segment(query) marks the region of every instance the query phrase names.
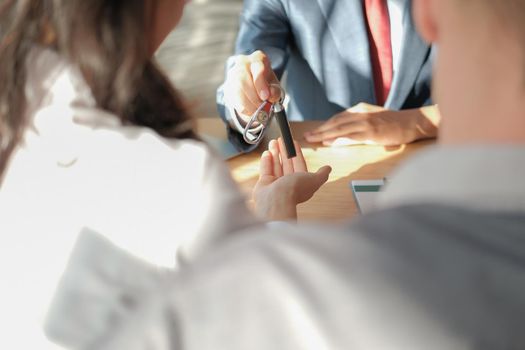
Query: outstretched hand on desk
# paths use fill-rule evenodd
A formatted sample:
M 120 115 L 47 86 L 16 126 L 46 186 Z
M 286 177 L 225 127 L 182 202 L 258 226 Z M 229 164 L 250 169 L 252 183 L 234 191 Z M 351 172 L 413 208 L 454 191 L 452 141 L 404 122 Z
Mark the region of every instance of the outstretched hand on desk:
M 328 179 L 331 169 L 329 166 L 324 166 L 314 173 L 308 172 L 307 166 L 299 144 L 294 141 L 297 152 L 297 156 L 292 159 L 287 159 L 284 142 L 280 139 L 270 141 L 269 146 L 269 150 L 264 152 L 260 161 L 260 176 L 253 192 L 253 196 L 255 203 L 255 209 L 258 215 L 267 220 L 285 220 L 296 219 L 297 215 L 296 206 L 300 203 L 304 202 L 310 199 L 314 194 Z
M 307 141 L 313 143 L 322 143 L 326 146 L 337 145 L 370 144 L 377 144 L 387 146 L 395 146 L 410 143 L 417 140 L 436 137 L 439 120 L 439 114 L 435 105 L 421 108 L 398 111 L 389 110 L 382 107 L 363 103 L 361 103 L 334 116 L 318 128 L 304 135 Z

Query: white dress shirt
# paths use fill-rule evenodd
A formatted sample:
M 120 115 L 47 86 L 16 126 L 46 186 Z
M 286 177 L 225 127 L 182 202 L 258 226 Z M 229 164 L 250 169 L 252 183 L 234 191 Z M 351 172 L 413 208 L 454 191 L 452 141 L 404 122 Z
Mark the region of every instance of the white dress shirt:
M 394 76 L 398 70 L 400 64 L 404 38 L 405 26 L 405 13 L 404 9 L 406 5 L 404 0 L 387 0 L 388 7 L 390 20 L 391 38 L 392 51 L 393 65 L 393 70 Z
M 165 139 L 146 127 L 122 126 L 115 116 L 96 107 L 93 97 L 78 70 L 50 50 L 34 49 L 27 63 L 27 116 L 29 124 L 22 141 L 12 157 L 0 189 L 0 245 L 2 288 L 0 324 L 2 328 L 1 347 L 5 349 L 46 349 L 54 347 L 45 340 L 41 327 L 47 308 L 75 241 L 84 227 L 101 233 L 108 241 L 156 269 L 176 268 L 182 263 L 190 261 L 226 235 L 255 222 L 245 205 L 245 199 L 231 178 L 225 165 L 210 153 L 205 145 L 196 141 Z M 92 258 L 102 258 L 101 251 Z

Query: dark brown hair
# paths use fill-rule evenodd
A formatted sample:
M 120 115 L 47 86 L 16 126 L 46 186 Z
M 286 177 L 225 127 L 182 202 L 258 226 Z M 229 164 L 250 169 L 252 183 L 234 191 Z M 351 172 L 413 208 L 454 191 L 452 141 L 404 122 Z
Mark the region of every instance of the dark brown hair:
M 26 61 L 31 48 L 38 44 L 51 47 L 68 60 L 79 67 L 99 107 L 111 112 L 119 117 L 123 124 L 134 124 L 149 127 L 161 135 L 170 138 L 196 138 L 190 116 L 175 89 L 150 58 L 147 37 L 151 23 L 147 18 L 148 8 L 146 0 L 0 0 L 0 179 L 5 171 L 10 156 L 22 137 L 28 121 L 24 120 L 26 70 Z

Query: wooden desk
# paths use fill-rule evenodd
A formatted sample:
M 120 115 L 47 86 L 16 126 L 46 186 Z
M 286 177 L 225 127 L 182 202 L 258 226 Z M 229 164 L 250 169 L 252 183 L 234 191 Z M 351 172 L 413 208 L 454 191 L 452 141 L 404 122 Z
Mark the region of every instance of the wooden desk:
M 307 122 L 292 122 L 291 125 L 294 136 L 301 144 L 310 171 L 314 171 L 324 165 L 332 166 L 332 172 L 328 181 L 315 195 L 311 200 L 298 206 L 298 216 L 300 221 L 317 220 L 334 222 L 350 218 L 358 213 L 349 184 L 351 180 L 366 179 L 380 179 L 386 176 L 404 160 L 418 151 L 435 142 L 433 141 L 424 141 L 398 147 L 368 146 L 351 146 L 334 148 L 308 144 L 302 136 L 305 131 L 310 130 L 323 123 L 319 121 L 311 121 Z M 241 155 L 228 161 L 233 177 L 239 184 L 244 192 L 249 196 L 258 176 L 259 158 L 265 147 L 259 147 L 258 151 L 248 154 Z M 226 138 L 226 133 L 222 122 L 217 118 L 200 118 L 196 128 L 217 137 Z M 274 130 L 271 134 L 275 134 Z

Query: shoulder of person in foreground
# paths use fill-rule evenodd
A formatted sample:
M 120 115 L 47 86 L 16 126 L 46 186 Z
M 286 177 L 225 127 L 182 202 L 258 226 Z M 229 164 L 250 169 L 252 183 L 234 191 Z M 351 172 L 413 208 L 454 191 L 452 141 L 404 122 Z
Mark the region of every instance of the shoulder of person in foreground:
M 54 205 L 61 208 L 55 211 L 71 222 L 76 221 L 79 227 L 87 226 L 105 234 L 137 255 L 162 265 L 174 264 L 174 253 L 180 246 L 180 259 L 188 260 L 211 245 L 222 236 L 257 223 L 246 206 L 244 197 L 231 177 L 225 164 L 211 153 L 203 143 L 192 140 L 167 139 L 147 127 L 121 124 L 116 116 L 97 107 L 88 88 L 78 71 L 50 50 L 37 50 L 32 57 L 28 88 L 31 97 L 28 110 L 33 128 L 27 130 L 23 151 L 35 172 L 44 159 L 56 168 L 53 173 L 39 178 L 42 184 L 37 191 L 47 198 L 57 185 L 53 180 L 58 171 L 66 180 L 59 185 L 67 196 L 62 200 L 55 200 Z M 25 184 L 23 174 L 28 180 L 32 172 L 14 159 L 10 173 L 19 174 L 14 178 L 8 174 L 2 192 Z M 151 240 L 143 242 L 146 229 Z M 73 201 L 78 204 L 71 207 Z
M 5 233 L 2 258 L 11 263 L 4 265 L 5 295 L 9 305 L 5 312 L 11 319 L 12 337 L 29 334 L 21 344 L 34 344 L 41 340 L 41 321 L 81 227 L 96 228 L 117 247 L 153 265 L 172 268 L 189 263 L 198 256 L 210 250 L 224 238 L 241 229 L 258 223 L 245 206 L 245 198 L 236 186 L 223 162 L 211 154 L 205 145 L 197 141 L 165 139 L 147 127 L 122 126 L 115 116 L 96 107 L 80 77 L 52 51 L 47 50 L 31 56 L 28 78 L 28 113 L 31 126 L 24 134 L 24 142 L 14 153 L 1 188 L 0 205 L 1 210 L 0 231 Z M 92 259 L 104 261 L 107 270 L 100 270 L 107 285 L 106 290 L 85 289 L 95 294 L 109 296 L 121 287 L 132 291 L 141 290 L 139 272 L 122 283 L 118 264 L 94 252 Z M 33 67 L 39 74 L 33 74 Z
M 393 347 L 439 349 L 465 349 L 465 344 L 483 344 L 483 348 L 500 348 L 525 344 L 520 327 L 524 320 L 525 290 L 523 255 L 514 244 L 523 230 L 523 215 L 514 213 L 484 213 L 447 206 L 422 205 L 396 208 L 370 215 L 345 228 L 318 226 L 282 228 L 275 232 L 263 231 L 228 242 L 222 248 L 179 274 L 160 292 L 136 308 L 97 341 L 97 349 L 145 349 L 153 343 L 159 349 L 266 349 L 270 348 L 295 349 L 341 348 L 358 349 Z M 436 212 L 447 221 L 435 220 Z

